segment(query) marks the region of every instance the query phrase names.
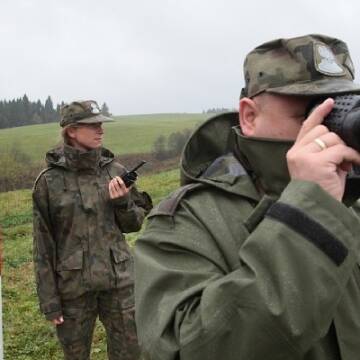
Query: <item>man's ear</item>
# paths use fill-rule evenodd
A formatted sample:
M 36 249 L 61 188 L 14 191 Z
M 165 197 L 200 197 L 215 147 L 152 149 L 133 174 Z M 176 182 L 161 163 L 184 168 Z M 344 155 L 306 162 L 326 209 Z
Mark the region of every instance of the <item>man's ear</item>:
M 257 104 L 252 99 L 245 97 L 240 100 L 239 107 L 239 122 L 243 135 L 248 136 L 254 136 L 256 124 L 255 121 L 259 113 L 259 109 Z

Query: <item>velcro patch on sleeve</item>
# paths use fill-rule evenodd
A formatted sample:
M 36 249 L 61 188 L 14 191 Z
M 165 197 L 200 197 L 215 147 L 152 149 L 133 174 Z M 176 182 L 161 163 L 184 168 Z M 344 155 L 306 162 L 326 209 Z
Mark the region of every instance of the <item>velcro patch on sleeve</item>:
M 271 206 L 266 215 L 266 216 L 283 223 L 288 226 L 311 242 L 321 250 L 338 266 L 342 264 L 348 254 L 348 249 L 332 234 L 323 226 L 298 209 L 283 203 L 278 202 Z

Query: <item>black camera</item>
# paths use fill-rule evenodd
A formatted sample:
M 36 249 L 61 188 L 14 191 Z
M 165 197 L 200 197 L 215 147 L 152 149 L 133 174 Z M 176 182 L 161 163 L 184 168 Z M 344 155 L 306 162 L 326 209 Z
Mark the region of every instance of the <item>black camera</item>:
M 349 146 L 360 152 L 360 95 L 352 94 L 347 94 L 333 97 L 335 102 L 332 110 L 324 119 L 323 124 L 331 131 L 335 133 Z M 360 198 L 360 166 L 354 165 L 347 176 L 344 198 L 343 199 L 344 203 L 351 206 L 356 200 Z M 325 100 L 323 97 L 321 100 L 317 99 L 315 103 L 310 104 L 308 114 L 317 106 Z
M 324 120 L 323 123 L 329 130 L 335 133 L 349 146 L 360 152 L 360 95 L 352 94 L 345 95 L 334 96 L 334 106 L 332 110 Z M 309 108 L 310 112 L 325 99 L 317 99 L 315 103 L 312 103 Z

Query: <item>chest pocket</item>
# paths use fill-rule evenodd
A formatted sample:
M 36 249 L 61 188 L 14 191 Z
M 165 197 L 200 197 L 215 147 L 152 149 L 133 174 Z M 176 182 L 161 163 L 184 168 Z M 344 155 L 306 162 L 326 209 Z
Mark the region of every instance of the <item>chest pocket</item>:
M 125 242 L 119 242 L 110 247 L 111 255 L 111 259 L 116 280 L 116 284 L 119 285 L 124 281 L 133 281 L 134 279 L 133 275 L 134 273 L 133 263 L 133 259 L 128 249 L 126 249 L 127 246 Z
M 81 195 L 74 174 L 61 171 L 45 174 L 48 185 L 49 193 L 49 202 L 50 212 L 54 225 L 57 226 L 69 225 L 69 221 L 74 218 L 76 212 L 76 208 L 81 206 Z
M 107 202 L 110 200 L 109 187 L 109 183 L 112 179 L 112 177 L 108 169 L 106 168 L 102 168 L 99 175 L 97 182 L 97 192 L 99 197 L 103 202 Z

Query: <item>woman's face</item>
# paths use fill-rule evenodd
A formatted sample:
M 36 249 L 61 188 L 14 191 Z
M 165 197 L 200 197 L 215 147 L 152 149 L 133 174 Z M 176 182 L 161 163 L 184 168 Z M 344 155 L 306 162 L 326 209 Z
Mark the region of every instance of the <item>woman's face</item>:
M 96 123 L 92 124 L 81 124 L 71 127 L 67 130 L 72 146 L 80 150 L 88 151 L 94 149 L 101 147 L 103 139 L 104 131 L 101 123 Z

